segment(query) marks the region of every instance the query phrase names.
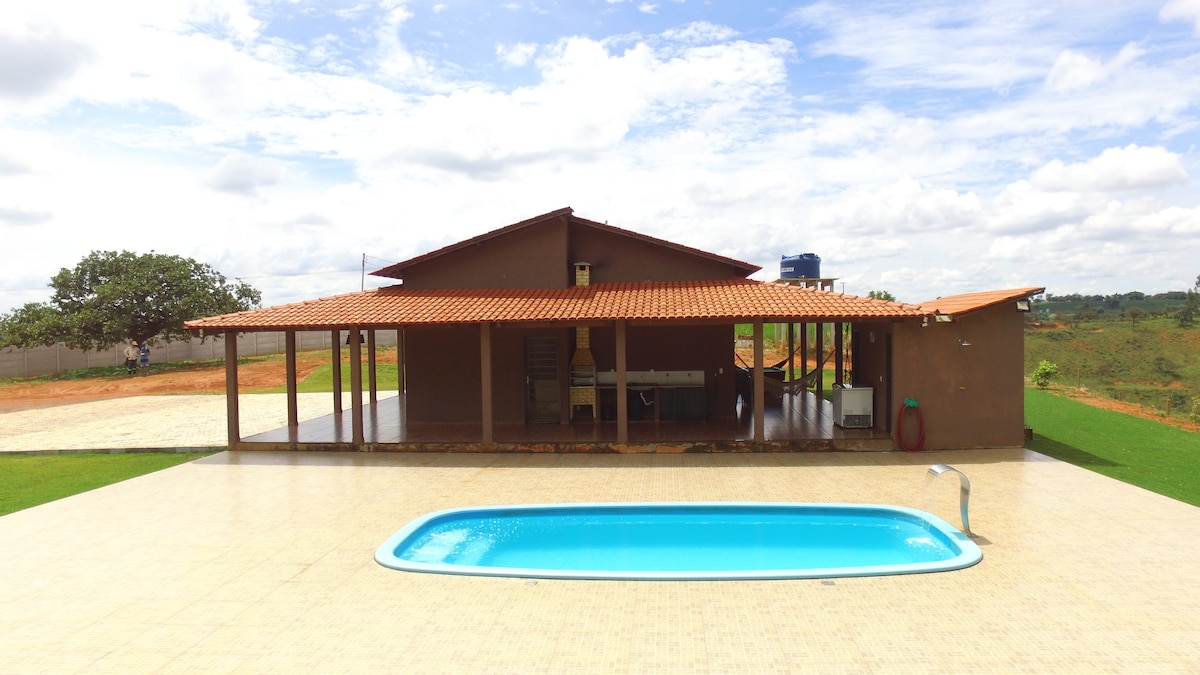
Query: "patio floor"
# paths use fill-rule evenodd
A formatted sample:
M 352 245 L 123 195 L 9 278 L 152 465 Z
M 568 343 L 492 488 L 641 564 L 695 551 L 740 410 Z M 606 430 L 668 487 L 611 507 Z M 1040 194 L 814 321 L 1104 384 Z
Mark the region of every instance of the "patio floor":
M 766 441 L 779 449 L 798 450 L 890 450 L 893 446 L 888 432 L 840 427 L 834 424 L 833 404 L 808 392 L 796 396 L 786 395 L 780 404 L 767 406 L 764 410 Z M 482 436 L 481 424 L 406 424 L 403 413 L 404 397 L 391 395 L 363 407 L 364 442 L 376 450 L 442 450 L 448 445 L 478 444 Z M 616 421 L 596 421 L 578 418 L 569 424 L 497 424 L 494 431 L 495 444 L 511 451 L 525 451 L 531 448 L 571 451 L 607 450 L 617 443 Z M 630 421 L 629 428 L 629 445 L 703 443 L 710 446 L 716 441 L 736 448 L 749 447 L 753 438 L 751 407 L 738 405 L 739 417 L 701 421 Z M 351 412 L 348 408 L 339 413 L 332 413 L 302 422 L 294 429 L 283 427 L 243 437 L 243 442 L 271 449 L 286 449 L 299 445 L 321 450 L 351 444 Z
M 1191 673 L 1200 671 L 1200 510 L 1022 449 L 920 453 L 859 453 L 672 455 L 227 452 L 0 518 L 3 581 L 0 585 L 0 652 L 6 672 L 361 672 L 381 668 L 411 672 L 619 673 L 624 672 L 1130 672 Z M 926 508 L 957 525 L 958 482 L 942 477 L 924 490 L 927 466 L 944 461 L 962 470 L 972 480 L 971 525 L 985 554 L 981 564 L 955 572 L 886 577 L 750 582 L 625 582 L 510 579 L 405 573 L 383 568 L 371 559 L 376 547 L 409 520 L 428 511 L 464 505 L 590 501 L 735 500 L 883 503 Z

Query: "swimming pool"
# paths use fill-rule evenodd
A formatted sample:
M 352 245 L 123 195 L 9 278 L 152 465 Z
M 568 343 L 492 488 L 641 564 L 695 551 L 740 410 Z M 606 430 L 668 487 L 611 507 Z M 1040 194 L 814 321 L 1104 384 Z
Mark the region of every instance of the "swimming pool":
M 752 502 L 657 502 L 649 503 L 593 503 L 470 507 L 439 511 L 417 518 L 384 542 L 376 551 L 375 560 L 386 567 L 405 571 L 490 576 L 591 579 L 690 580 L 813 578 L 886 575 L 955 570 L 968 567 L 982 559 L 982 550 L 964 534 L 933 514 L 903 507 L 882 505 Z

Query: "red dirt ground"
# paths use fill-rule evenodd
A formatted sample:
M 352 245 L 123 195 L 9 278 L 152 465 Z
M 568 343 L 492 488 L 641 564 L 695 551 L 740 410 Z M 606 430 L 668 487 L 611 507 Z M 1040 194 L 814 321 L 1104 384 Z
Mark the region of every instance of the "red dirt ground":
M 145 395 L 225 393 L 225 372 L 222 366 L 173 370 L 141 376 L 119 376 L 67 381 L 0 384 L 0 413 L 87 401 Z M 238 369 L 239 390 L 245 392 L 286 386 L 285 362 L 281 357 L 240 365 Z M 302 380 L 320 366 L 330 362 L 326 352 L 302 352 L 297 355 L 297 378 Z M 382 351 L 377 357 L 377 363 L 395 363 L 395 352 Z
M 145 395 L 223 393 L 225 389 L 225 373 L 222 367 L 197 368 L 158 373 L 145 376 L 98 378 L 72 381 L 0 384 L 0 413 L 97 400 Z M 1168 419 L 1147 408 L 1068 389 L 1055 389 L 1053 393 L 1066 396 L 1086 404 L 1174 426 L 1191 431 L 1200 432 L 1200 424 L 1174 418 Z M 239 365 L 239 387 L 242 392 L 286 386 L 285 362 L 279 358 Z M 301 380 L 329 360 L 325 352 L 303 352 L 297 355 L 297 375 Z M 377 357 L 377 364 L 395 363 L 396 351 L 383 351 Z M 784 359 L 783 353 L 767 353 L 764 360 L 769 364 Z M 752 363 L 752 352 L 739 353 L 748 363 Z M 810 367 L 816 364 L 810 358 Z

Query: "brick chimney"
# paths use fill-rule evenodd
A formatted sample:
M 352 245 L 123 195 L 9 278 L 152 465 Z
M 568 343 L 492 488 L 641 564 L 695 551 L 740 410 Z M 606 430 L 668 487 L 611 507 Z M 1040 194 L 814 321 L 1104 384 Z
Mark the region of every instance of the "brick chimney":
M 579 366 L 591 366 L 594 372 L 595 361 L 590 350 L 590 331 L 587 326 L 576 327 L 576 348 L 570 364 L 572 367 Z M 574 264 L 576 286 L 590 286 L 590 263 L 578 262 Z

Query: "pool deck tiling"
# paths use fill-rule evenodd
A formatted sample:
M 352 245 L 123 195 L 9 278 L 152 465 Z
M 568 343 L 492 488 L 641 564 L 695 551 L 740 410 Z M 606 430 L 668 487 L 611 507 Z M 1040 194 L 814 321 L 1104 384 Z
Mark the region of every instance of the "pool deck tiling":
M 0 586 L 0 669 L 7 673 L 202 672 L 470 672 L 474 673 L 817 672 L 890 673 L 1200 672 L 1200 509 L 1019 449 L 925 453 L 842 453 L 714 455 L 597 455 L 227 452 L 1 517 L 2 582 Z M 971 479 L 970 521 L 985 558 L 961 571 L 884 577 L 767 581 L 661 582 L 516 579 L 409 573 L 383 568 L 372 559 L 376 547 L 411 519 L 430 511 L 468 505 L 594 501 L 783 501 L 878 503 L 925 508 L 958 525 L 958 481 L 942 477 L 925 486 L 928 466 L 951 463 Z

